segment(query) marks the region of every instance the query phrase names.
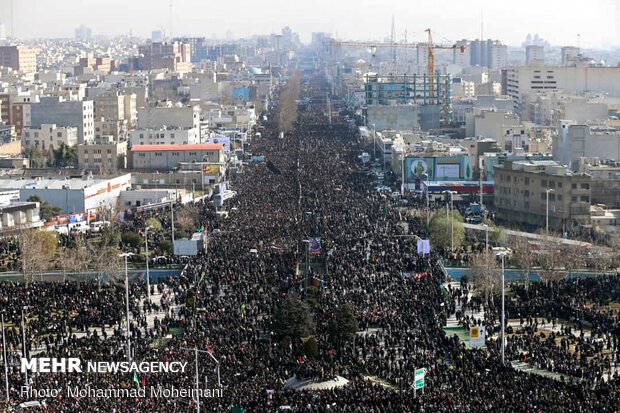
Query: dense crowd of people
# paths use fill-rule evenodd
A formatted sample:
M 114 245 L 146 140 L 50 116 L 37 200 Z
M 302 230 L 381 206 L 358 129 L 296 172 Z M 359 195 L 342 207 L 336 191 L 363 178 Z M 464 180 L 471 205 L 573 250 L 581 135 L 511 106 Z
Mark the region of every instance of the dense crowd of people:
M 358 158 L 361 148 L 351 127 L 336 118 L 331 126 L 319 110 L 301 111 L 295 129 L 280 136 L 274 121 L 267 124 L 265 135 L 251 142 L 250 152 L 263 155 L 271 162 L 251 162 L 229 183 L 239 194 L 227 202 L 228 218 L 222 219 L 209 202 L 197 202 L 196 220 L 208 231 L 208 254 L 193 258 L 180 275 L 163 281 L 156 288 L 165 293 L 162 315 L 151 329 L 145 317 L 157 308 L 144 302 L 145 286 L 134 282 L 130 292 L 133 357 L 137 360 L 184 360 L 192 367 L 194 353 L 184 350 L 195 347 L 212 353 L 219 365 L 206 355 L 200 355 L 199 374 L 213 388 L 220 374 L 223 396 L 200 400 L 202 411 L 230 411 L 232 405 L 248 412 L 276 411 L 281 405 L 303 412 L 460 412 L 465 411 L 610 412 L 619 410 L 618 375 L 602 378 L 618 352 L 618 311 L 608 307 L 609 301 L 618 301 L 617 277 L 554 283 L 553 287 L 534 282 L 527 291 L 516 286 L 506 308 L 512 317 L 523 318 L 530 331 L 508 337 L 507 359 L 530 359 L 540 367 L 578 378 L 581 382 L 555 379 L 522 372 L 500 363 L 498 340 L 488 337 L 486 350 L 467 350 L 457 337 L 446 335 L 442 328 L 456 309 L 456 303 L 464 304 L 463 294 L 451 293 L 438 253 L 418 255 L 416 236 L 426 237 L 425 228 L 416 217 L 401 213 L 398 201 L 376 191 Z M 7 346 L 13 362 L 22 349 L 21 308 L 27 308 L 27 351 L 57 357 L 73 355 L 90 360 L 125 359 L 123 285 L 86 282 L 0 284 L 0 302 L 7 313 Z M 307 239 L 319 237 L 323 268 L 313 273 L 323 281 L 311 292 L 310 309 L 314 321 L 318 352 L 315 358 L 304 356 L 301 342 L 284 343 L 275 337 L 274 315 L 290 294 L 309 295 L 299 268 L 306 269 Z M 83 399 L 63 397 L 46 400 L 45 412 L 187 412 L 195 409 L 195 400 L 167 398 Z M 33 388 L 62 388 L 69 384 L 105 387 L 136 386 L 132 378 L 117 375 L 35 374 L 27 379 Z M 328 325 L 341 306 L 352 308 L 359 330 L 352 341 L 338 347 L 329 340 Z M 285 383 L 295 375 L 314 380 L 345 377 L 350 383 L 333 389 L 296 391 Z M 182 374 L 156 374 L 138 377 L 144 386 L 169 385 L 191 388 L 196 380 L 193 372 Z M 165 229 L 171 226 L 167 211 L 151 211 L 126 217 L 123 230 L 139 230 L 147 218 L 157 217 Z M 537 334 L 535 319 L 562 319 L 573 324 L 552 335 Z M 10 371 L 12 400 L 23 401 L 18 392 L 25 379 L 14 363 Z M 497 331 L 498 307 L 496 298 L 487 307 L 484 321 L 491 332 Z M 325 78 L 313 76 L 302 88 L 307 92 L 324 93 Z M 425 391 L 413 391 L 415 369 L 427 368 Z M 565 329 L 586 328 L 592 330 L 588 339 Z M 180 334 L 170 334 L 173 328 L 181 329 Z

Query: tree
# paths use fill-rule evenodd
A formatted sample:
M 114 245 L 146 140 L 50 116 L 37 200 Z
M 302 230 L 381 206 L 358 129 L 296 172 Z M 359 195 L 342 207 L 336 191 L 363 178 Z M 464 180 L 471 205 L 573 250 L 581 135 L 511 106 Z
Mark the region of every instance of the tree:
M 316 339 L 312 336 L 305 341 L 305 342 L 302 350 L 303 354 L 309 358 L 313 359 L 317 359 L 318 357 L 318 347 Z
M 36 146 L 30 146 L 24 150 L 24 155 L 29 159 L 30 167 L 33 168 L 44 168 L 46 161 L 45 156 L 41 152 Z
M 97 240 L 92 239 L 87 242 L 87 249 L 89 257 L 88 267 L 96 273 L 96 278 L 99 286 L 105 275 L 112 276 L 120 272 L 122 266 L 117 245 L 107 243 L 115 240 L 111 237 L 102 237 Z
M 557 271 L 563 260 L 560 250 L 561 246 L 560 242 L 556 238 L 546 235 L 542 239 L 540 251 L 537 261 L 541 269 L 541 278 L 545 280 L 545 282 L 564 279 L 565 275 L 564 273 Z
M 121 234 L 117 231 L 110 228 L 105 228 L 101 233 L 100 241 L 100 245 L 119 248 L 118 247 L 120 243 L 122 239 Z
M 450 250 L 451 244 L 452 218 L 445 218 L 445 213 L 443 211 L 439 211 L 434 214 L 431 220 L 429 229 L 430 233 L 430 240 L 433 246 L 446 250 Z M 454 248 L 456 249 L 461 246 L 465 238 L 465 233 L 463 225 L 463 219 L 459 212 L 455 210 L 454 213 Z
M 288 336 L 292 339 L 300 339 L 308 336 L 312 334 L 314 330 L 314 323 L 311 316 L 308 304 L 300 299 L 296 293 L 290 293 L 286 298 L 274 315 L 274 332 L 279 339 L 283 339 Z
M 134 232 L 131 232 L 127 231 L 129 232 L 124 232 L 121 237 L 121 239 L 123 244 L 132 248 L 137 248 L 141 247 L 141 246 L 144 241 L 142 237 L 138 234 Z
M 488 307 L 489 297 L 493 295 L 495 291 L 501 287 L 501 275 L 498 275 L 498 267 L 495 255 L 490 251 L 474 254 L 470 257 L 470 267 L 474 273 L 473 281 L 477 289 L 481 291 L 484 295 L 485 303 Z
M 171 255 L 174 253 L 174 249 L 173 244 L 171 241 L 165 240 L 160 242 L 159 247 L 160 251 L 165 255 Z
M 28 276 L 34 281 L 34 275 L 50 267 L 55 250 L 58 244 L 57 238 L 55 232 L 46 231 L 35 229 L 23 230 L 18 236 L 18 240 L 20 249 L 20 260 L 22 273 L 26 282 L 28 282 Z
M 49 166 L 58 167 L 73 167 L 76 165 L 78 157 L 77 146 L 78 145 L 68 146 L 64 142 L 59 145 L 58 149 L 51 148 L 50 155 L 50 162 Z
M 328 330 L 329 340 L 338 348 L 341 348 L 354 339 L 356 333 L 358 329 L 357 321 L 351 308 L 347 305 L 342 305 L 337 307 L 333 319 L 329 321 Z
M 500 246 L 506 242 L 508 237 L 505 228 L 500 226 L 496 226 L 492 221 L 488 219 L 484 221 L 484 224 L 488 225 L 489 239 L 489 245 L 496 245 Z
M 153 217 L 148 219 L 147 219 L 145 223 L 145 227 L 151 227 L 156 230 L 160 230 L 163 228 L 161 222 L 157 219 Z
M 63 208 L 55 205 L 53 205 L 48 202 L 41 199 L 39 195 L 31 195 L 27 200 L 27 202 L 38 202 L 39 204 L 40 217 L 47 221 L 51 217 L 58 215 L 63 211 Z
M 570 245 L 565 247 L 562 261 L 567 272 L 568 277 L 570 278 L 572 272 L 576 269 L 582 268 L 586 262 L 586 258 L 585 251 L 583 247 L 572 245 Z
M 536 257 L 532 250 L 531 246 L 528 239 L 524 237 L 515 237 L 512 246 L 513 250 L 513 254 L 512 258 L 518 266 L 522 268 L 525 272 L 525 287 L 526 291 L 529 287 L 530 275 L 531 270 L 534 265 L 536 261 Z
M 193 218 L 197 216 L 197 211 L 195 211 L 195 208 L 188 207 L 183 209 L 179 211 L 175 214 L 176 221 L 176 225 L 181 229 L 185 231 L 192 231 L 196 226 L 195 219 Z

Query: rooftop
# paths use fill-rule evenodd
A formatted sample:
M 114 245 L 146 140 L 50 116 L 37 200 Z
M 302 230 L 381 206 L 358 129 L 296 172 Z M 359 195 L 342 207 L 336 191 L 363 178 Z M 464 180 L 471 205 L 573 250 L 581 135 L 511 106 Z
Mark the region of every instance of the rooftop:
M 131 149 L 132 152 L 141 151 L 170 151 L 209 150 L 222 150 L 224 145 L 222 144 L 216 144 L 206 143 L 204 144 L 188 144 L 166 145 L 134 145 Z
M 69 190 L 78 190 L 109 181 L 109 179 L 85 178 L 62 178 L 50 177 L 48 178 L 16 179 L 0 179 L 0 190 L 17 189 L 66 189 L 67 185 Z

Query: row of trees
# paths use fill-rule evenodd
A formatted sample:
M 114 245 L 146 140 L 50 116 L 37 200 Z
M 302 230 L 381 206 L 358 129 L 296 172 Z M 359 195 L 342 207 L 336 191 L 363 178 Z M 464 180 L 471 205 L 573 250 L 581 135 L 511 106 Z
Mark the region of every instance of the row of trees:
M 279 96 L 279 102 L 274 114 L 275 118 L 278 123 L 278 130 L 285 133 L 293 130 L 295 121 L 297 120 L 298 114 L 297 100 L 299 99 L 300 89 L 300 77 L 298 71 L 292 73 Z
M 78 158 L 77 145 L 69 146 L 64 143 L 61 143 L 58 148 L 51 147 L 46 150 L 42 150 L 35 146 L 31 146 L 23 150 L 24 155 L 29 159 L 31 167 L 35 168 L 54 167 L 76 167 Z
M 316 326 L 314 322 L 310 306 L 295 293 L 290 293 L 274 315 L 273 330 L 277 339 L 285 346 L 291 343 L 297 343 L 305 339 L 302 352 L 309 357 L 317 357 L 317 344 L 314 336 L 316 332 Z M 336 308 L 333 316 L 328 323 L 326 332 L 329 342 L 337 349 L 341 349 L 353 340 L 358 329 L 358 324 L 352 309 L 347 304 Z

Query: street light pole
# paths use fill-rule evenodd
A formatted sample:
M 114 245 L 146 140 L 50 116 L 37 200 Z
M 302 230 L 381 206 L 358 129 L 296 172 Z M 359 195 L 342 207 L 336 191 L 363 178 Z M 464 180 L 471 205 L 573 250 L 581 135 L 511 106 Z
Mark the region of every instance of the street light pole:
M 501 331 L 501 361 L 503 366 L 505 362 L 505 254 L 502 254 L 502 297 L 501 311 L 502 309 L 501 318 L 501 324 L 502 322 Z
M 451 250 L 453 254 L 454 252 L 454 222 L 453 203 L 453 191 L 450 191 L 450 203 L 451 223 Z
M 5 329 L 4 324 L 4 313 L 2 313 L 1 318 L 2 335 L 3 353 L 4 368 L 5 376 L 5 387 L 7 404 L 8 404 L 10 397 L 9 392 L 8 369 L 8 361 L 6 351 Z
M 151 226 L 147 226 L 144 231 L 145 235 L 145 246 L 146 266 L 146 270 L 147 292 L 147 302 L 150 306 L 151 301 L 150 294 L 150 281 L 149 260 L 148 239 L 148 230 L 154 228 Z
M 483 225 L 485 228 L 485 252 L 488 251 L 488 234 L 489 226 L 487 224 L 483 224 Z
M 499 252 L 497 255 L 501 256 L 502 266 L 502 274 L 501 297 L 501 361 L 502 367 L 505 363 L 505 304 L 504 306 L 505 300 L 505 257 L 507 253 L 506 251 Z
M 548 236 L 549 232 L 549 194 L 550 192 L 554 192 L 554 189 L 548 188 L 550 189 L 546 189 L 546 233 Z
M 373 128 L 373 163 L 375 162 L 376 158 L 376 127 L 374 123 L 372 124 Z
M 125 278 L 126 312 L 126 321 L 127 327 L 126 344 L 127 358 L 130 363 L 131 361 L 131 356 L 130 349 L 131 351 L 130 336 L 131 332 L 130 331 L 129 303 L 129 292 L 128 269 L 128 260 L 127 262 L 128 257 L 134 255 L 132 252 L 124 253 L 118 255 L 125 259 Z

